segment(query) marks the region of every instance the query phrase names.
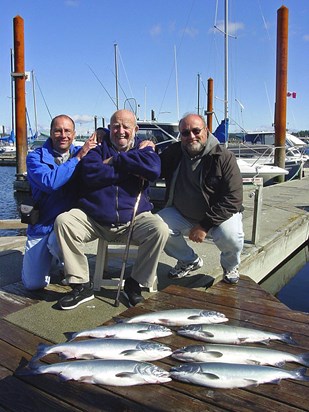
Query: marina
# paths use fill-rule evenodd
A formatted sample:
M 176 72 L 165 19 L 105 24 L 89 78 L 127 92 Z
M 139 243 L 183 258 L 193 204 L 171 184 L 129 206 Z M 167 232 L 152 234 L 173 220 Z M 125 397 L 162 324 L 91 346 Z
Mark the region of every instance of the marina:
M 265 163 L 253 164 L 245 163 L 248 173 L 243 176 L 244 187 L 243 216 L 245 243 L 241 258 L 239 283 L 234 285 L 224 283 L 219 251 L 210 238 L 199 244 L 189 242 L 204 262 L 200 269 L 181 279 L 168 279 L 168 272 L 176 262 L 163 252 L 158 267 L 155 287 L 143 291 L 145 301 L 130 309 L 127 301 L 121 294 L 119 305 L 115 304 L 116 288 L 123 261 L 124 244 L 107 244 L 97 240 L 86 245 L 86 252 L 95 289 L 95 298 L 69 311 L 60 310 L 57 302 L 70 288 L 63 285 L 59 272 L 51 273 L 51 283 L 44 290 L 26 291 L 21 281 L 21 270 L 26 238 L 25 233 L 26 225 L 21 224 L 18 211 L 22 193 L 12 193 L 16 178 L 25 181 L 26 170 L 25 159 L 27 151 L 24 98 L 25 94 L 25 71 L 23 65 L 23 47 L 15 47 L 16 56 L 14 69 L 11 74 L 14 78 L 16 97 L 17 159 L 13 153 L 0 155 L 1 172 L 7 172 L 14 182 L 2 182 L 3 198 L 3 212 L 0 221 L 0 410 L 17 411 L 137 411 L 252 411 L 279 410 L 284 412 L 309 411 L 309 370 L 289 361 L 284 367 L 287 371 L 298 370 L 303 379 L 285 379 L 278 382 L 251 385 L 245 388 L 226 389 L 185 383 L 172 379 L 166 383 L 149 384 L 145 389 L 141 385 L 126 387 L 86 383 L 90 376 L 80 375 L 81 381 L 61 381 L 61 377 L 50 374 L 31 376 L 19 374 L 36 352 L 40 343 L 50 345 L 64 342 L 72 333 L 114 323 L 116 318 L 122 320 L 147 313 L 186 308 L 220 312 L 228 318 L 228 325 L 267 331 L 292 336 L 284 342 L 273 341 L 267 347 L 297 355 L 309 353 L 309 305 L 293 309 L 280 301 L 280 292 L 293 276 L 279 275 L 280 269 L 297 251 L 304 250 L 307 260 L 309 235 L 308 170 L 301 165 L 296 179 L 284 181 L 286 173 L 284 165 L 285 148 L 282 143 L 286 128 L 285 116 L 286 90 L 286 78 L 279 78 L 276 100 L 276 141 L 281 153 L 274 153 L 271 166 Z M 155 139 L 159 151 L 177 137 L 177 123 L 167 135 L 161 127 L 145 124 L 141 132 L 147 138 Z M 177 327 L 172 326 L 173 335 L 154 339 L 174 350 L 188 345 L 197 345 L 197 340 L 177 335 Z M 167 372 L 180 363 L 169 356 L 152 362 Z M 228 126 L 228 85 L 226 72 L 224 124 Z M 126 273 L 130 271 L 137 247 L 131 244 Z M 58 363 L 58 357 L 50 353 L 41 364 Z M 159 193 L 160 201 L 164 192 L 164 186 L 153 187 L 153 195 Z M 18 15 L 15 19 L 16 29 L 21 28 L 22 19 Z M 16 40 L 23 38 L 23 30 L 16 30 Z M 278 59 L 278 66 L 284 68 L 286 61 Z M 228 127 L 222 143 L 227 145 Z M 280 174 L 280 184 L 272 180 Z M 308 264 L 301 277 L 306 279 Z M 227 45 L 228 31 L 226 23 L 225 40 Z M 284 167 L 270 170 L 276 164 Z M 16 41 L 17 46 L 22 45 L 23 41 Z M 267 187 L 268 180 L 275 184 Z M 278 174 L 266 175 L 266 171 Z M 117 79 L 116 90 L 118 108 Z

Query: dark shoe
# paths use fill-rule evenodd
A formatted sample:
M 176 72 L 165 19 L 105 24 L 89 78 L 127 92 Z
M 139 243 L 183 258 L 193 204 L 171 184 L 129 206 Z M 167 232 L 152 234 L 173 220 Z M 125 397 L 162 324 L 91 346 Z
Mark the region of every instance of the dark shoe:
M 92 281 L 87 283 L 79 284 L 71 284 L 72 290 L 59 300 L 58 304 L 59 304 L 60 308 L 66 310 L 75 308 L 81 304 L 94 299 L 93 289 L 93 285 Z
M 123 295 L 124 294 L 128 301 L 130 306 L 135 306 L 139 303 L 143 302 L 145 300 L 144 299 L 141 294 L 141 288 L 138 282 L 133 279 L 133 278 L 130 277 L 125 280 Z

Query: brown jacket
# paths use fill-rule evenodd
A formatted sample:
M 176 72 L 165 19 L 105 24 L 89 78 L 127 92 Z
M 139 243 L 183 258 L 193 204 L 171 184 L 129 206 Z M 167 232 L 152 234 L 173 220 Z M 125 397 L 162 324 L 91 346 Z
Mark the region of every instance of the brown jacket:
M 234 154 L 224 147 L 219 144 L 214 144 L 212 148 L 208 154 L 202 158 L 203 165 L 202 170 L 202 182 L 201 189 L 206 201 L 207 207 L 204 219 L 199 223 L 207 231 L 214 226 L 218 226 L 222 223 L 230 218 L 233 214 L 243 211 L 243 187 L 241 174 Z M 179 164 L 183 155 L 180 141 L 173 144 L 161 153 L 161 177 L 166 179 L 166 199 L 171 206 L 173 195 L 171 189 L 176 178 Z M 213 135 L 210 134 L 208 139 L 214 139 Z

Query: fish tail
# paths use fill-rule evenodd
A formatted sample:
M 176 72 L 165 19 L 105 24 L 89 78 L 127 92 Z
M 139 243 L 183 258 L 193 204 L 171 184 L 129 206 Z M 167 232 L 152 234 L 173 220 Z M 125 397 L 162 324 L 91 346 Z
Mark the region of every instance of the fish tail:
M 308 367 L 309 367 L 309 353 L 305 353 L 298 355 L 299 360 L 299 364 L 300 363 Z
M 39 368 L 41 364 L 40 362 L 35 362 L 37 361 L 30 360 L 29 364 L 27 366 L 20 368 L 15 371 L 15 374 L 18 376 L 23 376 L 39 374 Z
M 290 333 L 284 333 L 282 336 L 282 341 L 289 344 L 296 345 L 297 343 L 292 337 Z
M 37 348 L 37 352 L 34 355 L 30 361 L 29 364 L 35 364 L 37 361 L 38 360 L 46 355 L 46 349 L 50 346 L 42 343 L 40 343 Z
M 292 372 L 293 374 L 293 378 L 297 380 L 300 380 L 309 382 L 309 376 L 307 375 L 306 374 L 307 369 L 306 367 L 302 367 L 297 369 L 296 369 Z

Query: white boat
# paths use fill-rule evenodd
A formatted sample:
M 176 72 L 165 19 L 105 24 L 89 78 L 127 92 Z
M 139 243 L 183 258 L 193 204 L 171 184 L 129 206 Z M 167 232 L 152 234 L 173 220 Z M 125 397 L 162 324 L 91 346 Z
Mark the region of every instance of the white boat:
M 0 153 L 3 154 L 16 154 L 16 149 L 15 145 L 3 145 L 1 146 L 0 147 Z
M 279 176 L 284 176 L 289 174 L 288 170 L 272 165 L 254 163 L 250 163 L 250 159 L 237 158 L 237 163 L 240 170 L 242 176 L 244 180 L 248 178 L 252 179 L 253 178 L 263 178 L 263 186 L 273 182 L 273 179 Z
M 249 164 L 253 166 L 261 166 L 263 165 L 274 166 L 274 156 L 276 147 L 275 144 L 275 136 L 274 132 L 268 131 L 260 131 L 256 132 L 250 132 L 244 133 L 241 137 L 242 142 L 229 144 L 229 149 L 235 154 L 237 158 L 245 160 Z M 297 176 L 298 176 L 303 166 L 309 157 L 305 152 L 306 145 L 298 138 L 287 133 L 286 136 L 286 147 L 285 168 L 288 172 L 285 179 L 288 180 L 292 179 Z

